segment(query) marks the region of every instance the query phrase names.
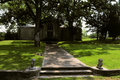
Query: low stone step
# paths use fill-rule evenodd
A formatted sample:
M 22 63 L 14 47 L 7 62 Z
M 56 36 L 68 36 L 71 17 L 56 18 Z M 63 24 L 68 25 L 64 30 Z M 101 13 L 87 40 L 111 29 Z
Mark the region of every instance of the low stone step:
M 55 72 L 53 73 L 64 72 L 93 72 L 90 70 L 43 70 L 39 71 L 42 73 L 46 73 L 46 72 L 50 73 Z
M 55 75 L 51 76 L 40 76 L 37 78 L 54 78 L 67 77 L 93 77 L 93 75 L 59 75 L 53 76 Z
M 93 74 L 89 67 L 42 67 L 39 75 L 39 78 L 49 78 L 62 77 L 86 77 L 94 75 Z
M 41 70 L 90 70 L 92 68 L 88 67 L 42 67 Z
M 40 72 L 40 76 L 45 75 L 92 75 L 94 73 L 90 72 L 42 72 L 44 73 Z

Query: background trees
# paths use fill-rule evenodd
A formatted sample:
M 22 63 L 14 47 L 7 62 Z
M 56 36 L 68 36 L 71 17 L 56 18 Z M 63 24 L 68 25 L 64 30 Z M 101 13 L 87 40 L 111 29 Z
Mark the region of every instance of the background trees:
M 66 0 L 62 1 L 64 0 L 59 0 L 59 3 L 57 4 L 59 4 L 56 10 L 57 10 L 58 14 L 58 18 L 59 17 L 63 18 L 64 21 L 62 22 L 64 23 L 65 20 L 66 21 L 68 26 L 71 37 L 70 35 L 69 40 L 73 41 L 73 35 L 76 34 L 74 31 L 73 27 L 82 27 L 82 22 L 81 22 L 83 17 L 87 14 L 86 8 L 87 9 L 89 4 L 88 3 L 81 0 Z M 74 24 L 76 25 L 73 25 Z
M 95 0 L 89 0 L 90 4 L 91 4 L 89 12 L 89 15 L 85 16 L 87 24 L 89 24 L 89 25 L 88 27 L 93 31 L 97 33 L 97 38 L 98 40 L 100 35 L 100 39 L 106 39 L 107 32 L 109 32 L 109 36 L 112 37 L 113 37 L 113 39 L 119 35 L 120 35 L 119 31 L 120 29 L 119 23 L 120 21 L 120 16 L 119 18 L 120 11 L 118 3 L 113 5 L 112 2 L 112 1 L 116 1 L 114 0 L 100 0 L 102 1 L 97 0 L 93 1 Z
M 6 7 L 7 11 L 3 14 L 1 19 L 0 22 L 6 25 L 12 24 L 8 27 L 11 29 L 10 26 L 11 28 L 16 21 L 17 25 L 24 25 L 30 23 L 34 23 L 36 27 L 35 28 L 35 35 L 37 34 L 42 27 L 41 19 L 47 14 L 45 13 L 49 11 L 51 7 L 49 8 L 45 8 L 49 6 L 49 4 L 48 6 L 49 0 L 48 1 L 44 0 L 27 0 L 29 1 L 25 0 L 16 0 L 18 1 L 14 0 L 1 0 L 2 5 L 5 6 L 6 4 Z M 35 47 L 36 45 L 36 39 L 35 41 Z
M 108 28 L 109 34 L 112 38 L 113 36 L 113 40 L 120 35 L 120 7 L 117 5 L 112 5 L 110 10 L 109 19 L 108 27 L 110 28 Z
M 97 33 L 97 38 L 98 40 L 100 35 L 101 37 L 101 39 L 106 39 L 106 35 L 108 31 L 109 33 L 109 35 L 114 38 L 113 39 L 119 35 L 120 35 L 119 31 L 120 29 L 120 21 L 119 17 L 120 11 L 119 7 L 120 8 L 118 4 L 112 5 L 111 1 L 116 1 L 114 0 L 89 0 L 85 1 L 79 0 L 2 0 L 0 1 L 1 5 L 1 10 L 2 8 L 5 12 L 1 17 L 0 22 L 8 27 L 9 30 L 13 28 L 15 24 L 16 25 L 22 25 L 31 24 L 35 24 L 35 36 L 39 30 L 42 29 L 42 19 L 44 18 L 48 18 L 46 17 L 51 16 L 59 20 L 61 24 L 66 24 L 69 28 L 70 36 L 69 40 L 71 40 L 72 42 L 74 33 L 73 27 L 82 27 L 81 23 L 82 18 L 84 17 L 87 24 L 89 24 L 89 26 L 88 26 L 92 31 Z M 75 24 L 77 25 L 72 25 Z M 66 23 L 67 21 L 67 25 Z M 36 41 L 35 42 L 36 44 Z

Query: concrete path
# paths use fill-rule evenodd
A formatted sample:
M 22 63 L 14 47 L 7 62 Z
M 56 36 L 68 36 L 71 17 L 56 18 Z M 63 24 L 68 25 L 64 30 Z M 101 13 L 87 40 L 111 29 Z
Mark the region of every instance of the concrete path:
M 59 45 L 55 44 L 46 44 L 45 56 L 43 62 L 42 67 L 87 67 L 87 65 L 86 65 L 77 59 L 75 58 L 64 50 L 61 48 L 57 46 Z

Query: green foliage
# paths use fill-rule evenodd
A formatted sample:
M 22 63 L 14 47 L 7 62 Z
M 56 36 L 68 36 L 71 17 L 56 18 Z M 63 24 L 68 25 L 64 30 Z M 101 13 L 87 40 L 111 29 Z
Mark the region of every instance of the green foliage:
M 84 28 L 82 31 L 82 37 L 83 39 L 88 38 L 87 32 Z
M 118 4 L 112 5 L 111 1 L 116 1 L 114 0 L 90 0 L 86 1 L 82 0 L 53 0 L 55 1 L 47 0 L 16 0 L 12 0 L 8 2 L 6 1 L 2 3 L 1 9 L 5 10 L 6 9 L 5 13 L 2 16 L 0 20 L 0 23 L 2 23 L 6 25 L 8 28 L 8 26 L 10 27 L 9 29 L 13 28 L 13 27 L 16 23 L 19 25 L 24 25 L 29 23 L 33 24 L 37 24 L 36 25 L 35 35 L 41 27 L 42 28 L 41 22 L 42 20 L 40 19 L 43 19 L 51 15 L 59 20 L 59 23 L 64 24 L 66 20 L 68 23 L 69 30 L 71 37 L 70 35 L 70 39 L 73 39 L 73 33 L 74 35 L 73 28 L 73 24 L 75 21 L 76 25 L 75 27 L 82 27 L 81 22 L 81 21 L 83 17 L 86 19 L 86 23 L 89 24 L 89 27 L 92 31 L 97 33 L 97 39 L 99 35 L 99 34 L 104 38 L 106 38 L 107 32 L 108 30 L 111 37 L 116 37 L 120 35 L 119 29 L 120 31 L 120 22 L 119 17 L 120 11 L 120 7 Z M 11 23 L 11 26 L 7 24 Z
M 4 40 L 5 34 L 4 32 L 0 32 L 0 41 Z
M 112 5 L 111 0 L 105 0 L 99 1 L 101 0 L 94 0 L 96 1 L 92 0 L 89 0 L 89 1 L 92 6 L 90 8 L 92 9 L 89 9 L 89 15 L 85 16 L 87 24 L 91 25 L 89 27 L 91 31 L 92 29 L 92 31 L 97 33 L 98 34 L 97 36 L 98 38 L 100 32 L 100 36 L 106 38 L 107 32 L 108 31 L 110 36 L 113 37 L 118 37 L 116 36 L 120 35 L 119 31 L 120 29 L 119 24 L 120 26 L 120 19 L 118 18 L 120 13 L 120 6 L 117 4 Z M 114 1 L 116 0 L 112 0 Z
M 108 27 L 109 25 L 109 35 L 110 37 L 114 37 L 114 38 L 119 36 L 120 34 L 119 29 L 120 31 L 120 26 L 119 28 L 120 24 L 120 21 L 119 16 L 120 12 L 119 8 L 120 8 L 118 5 L 111 6 L 112 9 L 110 10 L 111 12 L 109 16 L 110 20 L 109 21 Z
M 28 67 L 30 67 L 30 62 L 33 57 L 36 61 L 35 64 L 36 68 L 37 67 L 43 66 L 42 65 L 43 56 L 39 56 L 34 54 L 37 53 L 43 53 L 45 49 L 45 45 L 42 41 L 41 43 L 41 47 L 36 47 L 32 46 L 34 45 L 34 42 L 29 40 L 7 40 L 3 41 L 0 41 L 0 70 L 23 70 Z
M 2 16 L 0 22 L 1 23 L 4 25 L 8 26 L 6 27 L 11 27 L 8 29 L 12 29 L 13 25 L 14 27 L 16 23 L 19 25 L 23 25 L 29 23 L 31 20 L 31 18 L 28 14 L 28 12 L 25 6 L 25 5 L 22 0 L 18 1 L 20 0 L 14 1 L 15 0 L 8 2 L 7 3 L 2 5 L 3 8 L 2 8 L 5 12 Z M 12 25 L 9 25 L 10 24 Z
M 8 30 L 6 34 L 5 32 L 5 38 L 4 36 L 5 40 L 17 40 L 18 36 L 18 34 L 13 32 L 11 32 Z
M 93 33 L 89 35 L 89 38 L 97 38 L 97 34 L 95 33 Z
M 85 11 L 87 7 L 84 6 L 86 6 L 86 2 L 82 1 L 72 0 L 64 0 L 66 1 L 60 0 L 59 5 L 56 9 L 58 12 L 57 18 L 58 16 L 58 18 L 62 18 L 63 23 L 64 25 L 64 21 L 67 21 L 69 23 L 67 25 L 69 28 L 70 35 L 69 40 L 71 40 L 72 42 L 74 33 L 73 28 L 73 24 L 75 21 L 76 25 L 75 27 L 82 27 L 81 23 L 82 25 L 82 22 L 81 21 L 83 16 L 87 14 L 83 11 Z M 81 36 L 81 33 L 80 34 Z

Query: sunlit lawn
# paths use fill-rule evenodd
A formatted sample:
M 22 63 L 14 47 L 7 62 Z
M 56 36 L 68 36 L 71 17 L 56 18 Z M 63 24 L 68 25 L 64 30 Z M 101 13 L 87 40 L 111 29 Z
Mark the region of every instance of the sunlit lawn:
M 38 66 L 40 67 L 42 64 L 43 57 L 41 56 L 35 55 L 35 53 L 43 53 L 45 48 L 45 44 L 41 42 L 41 47 L 34 47 L 34 42 L 31 40 L 7 40 L 3 41 L 0 41 L 0 70 L 23 70 L 28 67 L 30 66 L 30 62 L 33 57 L 36 61 L 35 64 L 36 68 Z
M 99 58 L 103 59 L 103 67 L 107 68 L 108 69 L 120 69 L 120 43 L 119 45 L 120 41 L 116 41 L 108 40 L 104 41 L 88 40 L 84 40 L 82 41 L 78 41 L 70 42 L 66 41 L 60 42 L 58 43 L 60 47 L 61 47 L 71 54 L 75 57 L 89 66 L 97 66 L 98 60 Z

